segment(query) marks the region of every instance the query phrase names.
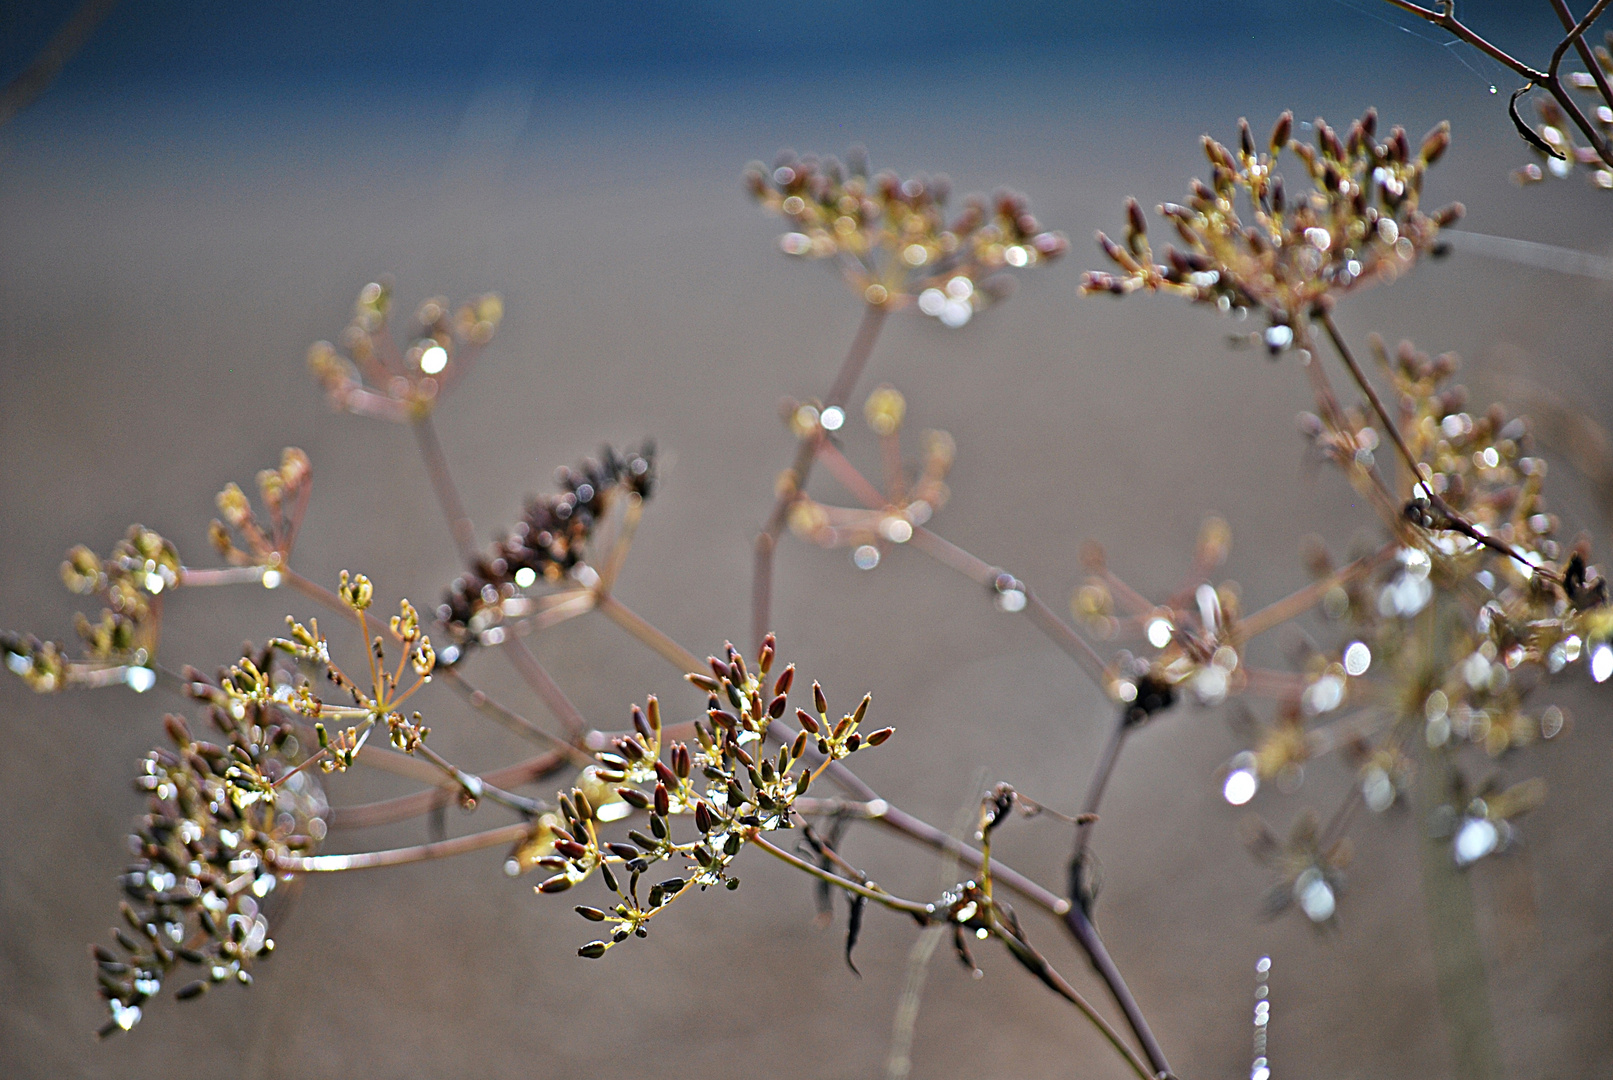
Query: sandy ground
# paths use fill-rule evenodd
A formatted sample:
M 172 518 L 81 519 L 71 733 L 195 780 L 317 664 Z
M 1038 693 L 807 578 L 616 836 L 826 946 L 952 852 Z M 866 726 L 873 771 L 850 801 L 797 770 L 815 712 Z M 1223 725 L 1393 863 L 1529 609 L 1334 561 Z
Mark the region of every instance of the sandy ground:
M 0 623 L 69 635 L 72 604 L 55 579 L 60 552 L 79 541 L 105 551 L 131 520 L 159 529 L 202 566 L 213 493 L 300 444 L 314 459 L 316 492 L 296 561 L 316 580 L 362 568 L 386 598 L 433 602 L 457 567 L 407 431 L 330 413 L 302 369 L 307 344 L 340 331 L 355 290 L 381 270 L 396 273 L 402 298 L 499 289 L 510 315 L 479 371 L 438 413 L 443 438 L 481 535 L 490 536 L 560 466 L 610 440 L 658 439 L 667 468 L 618 591 L 624 601 L 701 653 L 747 634 L 749 543 L 791 445 L 775 416 L 780 394 L 819 395 L 855 328 L 858 306 L 825 268 L 788 263 L 736 180 L 747 158 L 866 141 L 877 165 L 948 171 L 962 190 L 1017 186 L 1076 251 L 959 333 L 914 316 L 892 320 L 863 387 L 890 380 L 908 395 L 910 428 L 946 428 L 960 449 L 938 533 L 1017 573 L 1061 607 L 1080 578 L 1078 544 L 1099 539 L 1128 581 L 1158 595 L 1178 582 L 1205 512 L 1225 514 L 1237 536 L 1229 568 L 1251 608 L 1304 582 L 1299 540 L 1315 531 L 1340 550 L 1374 523 L 1337 478 L 1305 471 L 1292 417 L 1307 403 L 1299 370 L 1222 346 L 1230 324 L 1170 300 L 1081 301 L 1074 292 L 1093 228 L 1118 226 L 1122 197 L 1174 198 L 1201 168 L 1195 136 L 1292 106 L 1343 120 L 1367 102 L 1360 87 L 1321 88 L 1294 72 L 1250 88 L 1230 78 L 1183 102 L 1132 98 L 1080 80 L 999 73 L 943 83 L 638 87 L 576 98 L 492 87 L 477 106 L 382 100 L 318 104 L 128 101 L 41 106 L 6 134 L 0 175 Z M 753 855 L 741 891 L 680 902 L 647 939 L 592 965 L 573 955 L 587 930 L 569 908 L 500 873 L 504 853 L 309 882 L 275 931 L 280 947 L 252 988 L 153 1004 L 132 1036 L 95 1044 L 101 1012 L 84 948 L 111 924 L 128 823 L 141 805 L 126 779 L 176 701 L 119 690 L 38 698 L 10 678 L 0 683 L 0 1072 L 10 1077 L 120 1076 L 881 1076 L 913 927 L 870 912 L 853 977 L 802 879 Z M 1099 923 L 1181 1076 L 1247 1076 L 1256 958 L 1273 957 L 1271 1055 L 1279 1077 L 1449 1077 L 1419 890 L 1416 822 L 1403 812 L 1362 820 L 1337 926 L 1256 918 L 1267 875 L 1244 854 L 1214 774 L 1241 742 L 1220 713 L 1178 709 L 1128 745 L 1096 835 L 1104 876 Z M 1110 720 L 1101 696 L 1045 638 L 915 551 L 895 551 L 872 573 L 788 539 L 779 558 L 776 626 L 786 655 L 843 701 L 871 690 L 876 718 L 900 733 L 860 767 L 887 798 L 945 825 L 987 777 L 1072 810 Z M 1569 687 L 1558 696 L 1579 719 L 1568 739 L 1498 764 L 1506 777 L 1545 776 L 1553 792 L 1515 853 L 1472 870 L 1503 1055 L 1516 1077 L 1613 1077 L 1609 752 L 1605 696 Z M 1603 371 L 1607 287 L 1458 254 L 1342 309 L 1344 328 L 1462 352 L 1479 398 L 1510 374 L 1555 387 L 1606 425 L 1613 417 Z M 1000 954 L 983 948 L 981 982 L 939 951 L 925 985 L 914 1077 L 1124 1076 L 1095 1034 Z M 1415 133 L 1452 114 L 1458 140 L 1429 197 L 1466 201 L 1471 229 L 1607 251 L 1607 201 L 1570 184 L 1519 193 L 1504 178 L 1520 155 L 1495 97 L 1431 80 L 1376 99 Z M 543 635 L 534 646 L 593 724 L 612 728 L 650 691 L 682 710 L 700 705 L 666 664 L 592 617 Z M 170 602 L 164 660 L 213 667 L 310 609 L 296 595 L 255 591 L 181 593 Z M 529 752 L 436 687 L 427 701 L 437 746 L 469 767 L 490 768 Z M 896 891 L 933 892 L 940 869 L 931 855 L 862 828 L 846 852 Z M 1060 883 L 1068 832 L 1048 820 L 1015 824 L 1001 840 L 1002 857 L 1047 884 Z M 1283 829 L 1304 806 L 1333 807 L 1348 777 L 1322 763 L 1293 798 L 1262 791 L 1252 807 Z M 1095 999 L 1103 992 L 1056 926 L 1031 917 L 1031 937 Z M 426 823 L 335 835 L 330 851 L 420 842 Z M 406 782 L 360 771 L 331 785 L 338 804 L 408 790 Z M 1569 519 L 1606 534 L 1574 476 L 1553 471 Z M 493 656 L 472 675 L 541 716 Z M 456 834 L 507 820 L 492 806 L 448 821 Z M 873 439 L 854 421 L 848 452 L 874 468 Z

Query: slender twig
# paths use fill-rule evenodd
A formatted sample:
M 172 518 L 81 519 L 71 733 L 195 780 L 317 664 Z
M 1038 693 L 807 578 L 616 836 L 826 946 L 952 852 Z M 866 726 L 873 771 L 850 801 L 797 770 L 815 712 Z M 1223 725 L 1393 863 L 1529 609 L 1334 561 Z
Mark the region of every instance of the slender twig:
M 408 847 L 356 853 L 347 855 L 321 855 L 311 856 L 279 855 L 274 862 L 275 870 L 292 873 L 317 873 L 388 867 L 449 857 L 520 841 L 531 831 L 528 823 L 516 823 L 444 841 Z
M 816 443 L 823 438 L 822 429 L 817 429 L 803 440 L 762 531 L 755 541 L 752 598 L 752 634 L 756 648 L 770 630 L 773 555 L 790 507 L 799 493 L 805 488 L 815 455 Z M 842 407 L 854 388 L 870 355 L 888 311 L 880 305 L 865 305 L 862 320 L 836 375 L 824 403 L 825 407 Z
M 1080 899 L 1085 892 L 1082 871 L 1086 846 L 1096 821 L 1101 800 L 1131 726 L 1129 711 L 1121 710 L 1119 720 L 1112 728 L 1087 787 L 1078 821 L 1073 851 L 1070 864 L 1070 890 L 1072 899 Z
M 1587 15 L 1574 25 L 1556 48 L 1548 71 L 1537 70 L 1486 40 L 1455 17 L 1453 0 L 1447 0 L 1436 10 L 1423 7 L 1408 0 L 1386 0 L 1392 5 L 1442 28 L 1455 37 L 1473 46 L 1529 81 L 1546 89 L 1564 110 L 1604 162 L 1613 167 L 1613 150 L 1583 113 L 1564 86 L 1557 72 L 1563 53 L 1577 41 L 1583 44 L 1583 34 L 1607 6 L 1609 0 L 1599 0 Z M 1588 61 L 1593 71 L 1598 66 Z
M 411 423 L 423 461 L 441 509 L 446 519 L 461 559 L 467 563 L 473 562 L 477 555 L 474 527 L 466 512 L 450 471 L 430 413 L 426 411 L 414 419 Z
M 1093 680 L 1102 686 L 1105 661 L 1088 642 L 1070 627 L 1023 582 L 1018 582 L 1026 600 L 1024 611 L 1027 618 L 1063 651 L 1078 662 Z M 921 526 L 915 527 L 910 542 L 912 546 L 979 584 L 990 587 L 1003 572 L 1000 567 L 995 567 Z
M 598 595 L 597 606 L 599 611 L 681 671 L 686 673 L 703 669 L 705 665 L 700 659 L 610 594 Z
M 483 777 L 468 773 L 454 765 L 427 745 L 421 743 L 416 752 L 436 766 L 467 795 L 476 800 L 483 798 L 517 812 L 530 819 L 548 807 L 542 801 L 515 795 L 488 781 Z
M 837 875 L 770 843 L 758 832 L 753 830 L 749 842 L 784 862 L 831 885 L 863 897 L 891 910 L 913 916 L 921 925 L 927 925 L 937 917 L 937 910 L 934 904 L 922 903 L 897 897 L 878 888 Z
M 565 740 L 543 729 L 527 718 L 515 712 L 468 683 L 455 667 L 447 667 L 438 672 L 455 690 L 461 693 L 472 707 L 496 720 L 511 731 L 549 746 L 583 767 L 593 762 L 592 756 Z
M 517 635 L 506 635 L 503 644 L 503 651 L 522 678 L 563 726 L 573 741 L 580 741 L 588 729 L 586 721 L 538 659 Z
M 1281 625 L 1319 603 L 1334 588 L 1348 583 L 1371 572 L 1393 557 L 1399 545 L 1390 543 L 1371 555 L 1365 556 L 1239 620 L 1230 627 L 1230 636 L 1241 643 L 1273 627 Z
M 1534 566 L 1509 544 L 1482 532 L 1449 505 L 1430 483 L 1425 482 L 1419 463 L 1406 442 L 1398 424 L 1393 420 L 1385 405 L 1346 343 L 1329 312 L 1318 308 L 1313 314 L 1313 319 L 1324 327 L 1337 354 L 1368 401 L 1410 470 L 1415 483 L 1426 493 L 1430 504 L 1441 516 L 1448 527 L 1474 541 L 1514 560 L 1534 572 L 1550 575 L 1550 569 Z
M 995 934 L 1022 965 L 1053 991 L 1076 1007 L 1104 1036 L 1111 1045 L 1142 1080 L 1155 1080 L 1159 1072 L 1168 1070 L 1150 1069 L 1149 1064 L 1141 1059 L 1133 1048 L 1123 1040 L 1118 1031 L 1057 972 L 1040 952 L 1035 949 L 999 920 L 994 926 Z
M 260 566 L 241 566 L 239 567 L 205 568 L 182 567 L 178 576 L 178 584 L 183 587 L 203 587 L 238 584 L 262 584 L 265 568 Z
M 334 592 L 319 585 L 287 566 L 279 568 L 284 582 L 315 601 L 355 623 L 360 623 L 359 614 Z
M 454 788 L 448 785 L 441 785 L 436 788 L 386 800 L 331 809 L 331 828 L 360 828 L 388 824 L 412 818 L 446 805 L 454 798 Z M 565 755 L 551 752 L 539 755 L 507 767 L 484 774 L 484 779 L 505 788 L 546 778 L 567 767 L 568 759 Z
M 0 125 L 4 124 L 40 97 L 54 81 L 64 66 L 83 45 L 116 4 L 117 0 L 85 0 L 62 27 L 55 33 L 31 63 L 0 90 Z

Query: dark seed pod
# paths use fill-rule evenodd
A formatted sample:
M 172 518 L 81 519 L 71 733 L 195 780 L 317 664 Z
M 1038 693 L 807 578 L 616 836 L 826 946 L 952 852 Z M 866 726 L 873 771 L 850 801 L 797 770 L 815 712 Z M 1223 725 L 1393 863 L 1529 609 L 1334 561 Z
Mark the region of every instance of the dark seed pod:
M 773 719 L 777 719 L 781 717 L 787 708 L 787 695 L 780 694 L 772 699 L 767 709 L 768 716 Z
M 812 689 L 814 704 L 819 714 L 822 715 L 827 714 L 828 708 L 825 696 L 819 683 L 814 681 Z
M 614 874 L 609 865 L 601 863 L 599 869 L 600 873 L 604 882 L 608 888 L 614 892 L 620 892 L 618 882 Z
M 791 747 L 791 758 L 799 759 L 804 753 L 807 745 L 808 737 L 807 732 L 803 731 L 798 733 Z
M 804 730 L 812 734 L 818 734 L 820 730 L 820 724 L 809 714 L 801 709 L 797 709 L 796 718 Z
M 655 763 L 655 771 L 661 784 L 671 788 L 678 786 L 678 777 L 664 761 L 658 760 Z
M 616 790 L 620 797 L 631 806 L 642 811 L 650 806 L 650 799 L 643 792 L 631 787 L 620 787 Z
M 742 846 L 743 841 L 737 833 L 730 833 L 724 843 L 724 853 L 727 857 L 731 858 L 738 854 Z
M 859 724 L 864 718 L 871 702 L 871 694 L 865 694 L 865 697 L 861 700 L 853 714 L 853 724 Z
M 626 861 L 630 861 L 637 858 L 639 854 L 638 849 L 630 845 L 613 842 L 606 845 L 606 849 L 613 855 Z
M 873 746 L 879 746 L 889 739 L 894 732 L 894 727 L 886 727 L 869 734 L 867 738 L 868 745 Z
M 656 886 L 666 893 L 676 893 L 685 887 L 686 879 L 675 877 L 664 880 Z
M 582 958 L 597 959 L 603 956 L 609 947 L 606 942 L 597 940 L 590 942 L 579 948 L 578 953 Z
M 670 812 L 670 800 L 667 788 L 664 783 L 657 783 L 654 794 L 654 803 L 656 818 L 652 819 L 652 823 L 666 817 Z
M 577 913 L 586 919 L 593 922 L 600 922 L 604 920 L 606 916 L 604 912 L 599 909 L 587 906 L 580 905 L 575 908 Z
M 703 834 L 710 831 L 713 823 L 712 812 L 703 800 L 696 803 L 694 814 L 694 820 L 699 831 Z
M 188 1000 L 199 997 L 207 991 L 209 985 L 206 981 L 198 980 L 184 985 L 176 991 L 175 996 L 177 1000 Z
M 860 747 L 862 740 L 860 733 L 853 732 L 846 739 L 845 746 L 848 752 L 854 752 Z
M 740 883 L 738 878 L 728 878 L 724 883 L 726 889 L 730 891 L 737 890 Z
M 656 841 L 636 830 L 631 830 L 628 835 L 630 840 L 640 848 L 646 851 L 655 851 L 659 846 Z
M 649 818 L 652 833 L 660 840 L 664 840 L 668 839 L 668 826 L 664 817 L 657 815 L 653 815 Z
M 775 682 L 773 689 L 775 696 L 787 695 L 792 685 L 796 667 L 792 664 L 786 667 Z
M 685 677 L 690 683 L 701 689 L 713 694 L 719 691 L 720 687 L 718 681 L 700 673 L 689 673 Z
M 674 772 L 680 781 L 688 778 L 692 769 L 692 760 L 687 746 L 681 742 L 674 745 L 672 755 L 673 759 L 672 766 Z
M 635 729 L 646 739 L 650 738 L 650 727 L 643 711 L 636 704 L 631 709 L 632 722 Z
M 561 873 L 547 879 L 536 887 L 539 892 L 546 894 L 552 894 L 562 892 L 571 888 L 574 883 L 568 875 Z
M 661 720 L 658 700 L 653 694 L 647 698 L 646 707 L 647 719 L 650 726 L 652 735 L 658 734 L 661 729 Z

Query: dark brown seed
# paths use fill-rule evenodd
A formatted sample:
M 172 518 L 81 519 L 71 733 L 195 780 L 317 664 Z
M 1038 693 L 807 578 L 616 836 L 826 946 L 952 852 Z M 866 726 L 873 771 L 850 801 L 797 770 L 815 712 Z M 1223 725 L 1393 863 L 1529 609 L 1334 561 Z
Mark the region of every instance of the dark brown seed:
M 864 718 L 871 702 L 871 694 L 866 694 L 857 707 L 852 718 L 854 724 L 861 722 Z
M 796 718 L 804 730 L 812 734 L 818 734 L 820 728 L 818 722 L 809 714 L 801 709 L 797 709 Z
M 894 732 L 894 727 L 885 727 L 874 732 L 868 735 L 867 741 L 870 746 L 879 746 L 889 739 Z
M 584 958 L 597 959 L 603 956 L 608 949 L 608 945 L 603 941 L 590 941 L 579 949 L 578 954 Z
M 546 894 L 553 894 L 565 891 L 572 887 L 573 882 L 569 876 L 563 873 L 546 879 L 536 887 L 539 892 Z
M 578 905 L 575 909 L 577 913 L 589 921 L 600 922 L 604 920 L 606 916 L 604 912 L 599 909 L 587 906 Z
M 654 794 L 655 820 L 666 817 L 670 812 L 670 800 L 667 788 L 664 783 L 657 783 Z
M 205 981 L 197 980 L 183 986 L 174 994 L 177 1000 L 189 1000 L 200 996 L 207 991 L 208 985 Z
M 796 666 L 792 664 L 786 667 L 775 682 L 773 689 L 774 695 L 787 695 L 792 685 Z
M 650 803 L 650 798 L 636 788 L 626 787 L 619 787 L 617 792 L 625 802 L 639 810 L 648 809 Z
M 799 759 L 804 754 L 807 744 L 808 736 L 806 730 L 798 733 L 791 748 L 791 758 Z
M 826 714 L 828 710 L 826 699 L 819 683 L 814 681 L 812 689 L 814 703 L 815 707 L 820 715 Z
M 782 716 L 787 707 L 787 696 L 780 694 L 774 698 L 770 703 L 767 710 L 768 715 L 773 719 L 777 719 Z
M 636 830 L 629 831 L 628 837 L 632 842 L 645 851 L 654 851 L 660 845 L 653 839 Z

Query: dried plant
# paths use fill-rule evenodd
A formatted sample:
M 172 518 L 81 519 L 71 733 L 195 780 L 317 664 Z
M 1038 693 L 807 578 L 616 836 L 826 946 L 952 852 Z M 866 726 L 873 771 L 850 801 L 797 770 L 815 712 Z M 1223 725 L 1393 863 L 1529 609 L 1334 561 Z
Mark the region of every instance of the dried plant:
M 1092 839 L 1103 794 L 1131 732 L 1184 702 L 1244 708 L 1254 737 L 1221 776 L 1226 801 L 1242 806 L 1268 781 L 1292 790 L 1310 761 L 1336 751 L 1356 770 L 1351 797 L 1326 820 L 1304 813 L 1285 840 L 1255 818 L 1246 825 L 1251 847 L 1278 875 L 1262 906 L 1328 924 L 1340 909 L 1351 815 L 1412 801 L 1446 834 L 1451 872 L 1508 847 L 1519 816 L 1541 804 L 1543 785 L 1468 776 L 1472 749 L 1493 760 L 1566 729 L 1565 713 L 1535 696 L 1583 662 L 1596 683 L 1613 676 L 1613 606 L 1584 539 L 1565 544 L 1544 499 L 1545 468 L 1522 421 L 1498 406 L 1475 416 L 1450 380 L 1457 362 L 1371 341 L 1383 397 L 1332 320 L 1335 302 L 1367 284 L 1392 282 L 1431 250 L 1460 209 L 1421 210 L 1422 180 L 1450 140 L 1442 124 L 1415 149 L 1399 127 L 1381 141 L 1371 112 L 1342 135 L 1318 121 L 1316 147 L 1295 143 L 1286 113 L 1263 148 L 1243 123 L 1236 150 L 1205 138 L 1211 179 L 1161 210 L 1184 246 L 1155 255 L 1140 206 L 1129 202 L 1124 244 L 1098 237 L 1117 270 L 1087 274 L 1088 293 L 1168 292 L 1266 323 L 1253 339 L 1309 378 L 1317 405 L 1301 419 L 1312 455 L 1338 469 L 1378 514 L 1382 543 L 1339 564 L 1320 540 L 1307 553 L 1313 584 L 1246 614 L 1235 582 L 1213 580 L 1232 543 L 1228 522 L 1207 517 L 1181 589 L 1153 601 L 1124 583 L 1090 544 L 1067 620 L 1016 576 L 932 532 L 956 449 L 945 432 L 926 432 L 916 468 L 902 456 L 906 399 L 881 384 L 863 402 L 884 466 L 880 484 L 865 478 L 842 451 L 846 410 L 888 313 L 913 308 L 956 329 L 1007 292 L 1003 273 L 1056 259 L 1067 247 L 1012 194 L 972 200 L 948 222 L 946 183 L 787 154 L 744 175 L 752 195 L 789 222 L 785 253 L 835 260 L 863 306 L 863 322 L 826 395 L 783 407 L 796 447 L 756 542 L 751 656 L 731 644 L 704 662 L 613 595 L 657 474 L 653 443 L 560 470 L 558 493 L 531 499 L 521 520 L 490 548 L 480 549 L 431 424 L 433 410 L 500 322 L 500 300 L 425 301 L 401 345 L 388 328 L 391 284 L 366 285 L 341 346 L 315 345 L 309 366 L 338 409 L 409 424 L 465 567 L 436 610 L 439 650 L 407 599 L 382 629 L 369 621 L 376 586 L 345 570 L 333 592 L 293 569 L 294 545 L 312 494 L 310 460 L 295 448 L 257 478 L 262 515 L 237 485 L 224 488 L 210 535 L 225 567 L 189 568 L 170 543 L 137 525 L 106 560 L 75 547 L 62 570 L 69 589 L 104 600 L 100 622 L 79 617 L 83 654 L 21 634 L 0 638 L 9 666 L 40 692 L 123 683 L 141 692 L 159 684 L 195 702 L 221 742 L 200 741 L 177 715 L 135 781 L 151 802 L 135 829 L 116 950 L 94 946 L 111 1031 L 127 1030 L 181 964 L 196 968 L 180 998 L 250 972 L 271 951 L 267 905 L 305 877 L 507 847 L 506 873 L 543 872 L 538 894 L 567 893 L 597 878 L 607 896 L 575 909 L 598 933 L 577 951 L 598 960 L 690 892 L 738 887 L 737 861 L 752 848 L 813 877 L 824 902 L 845 895 L 848 965 L 869 903 L 951 935 L 955 956 L 975 971 L 970 942 L 995 940 L 1040 983 L 1078 1009 L 1139 1077 L 1173 1076 L 1163 1048 L 1096 930 Z M 1096 681 L 1113 702 L 1116 720 L 1074 815 L 1059 814 L 1001 784 L 984 791 L 969 844 L 893 806 L 848 768 L 847 760 L 892 738 L 868 696 L 833 712 L 821 685 L 800 691 L 769 630 L 773 558 L 786 525 L 809 544 L 849 548 L 860 570 L 911 549 L 976 582 L 999 609 L 1025 617 Z M 595 731 L 522 639 L 591 612 L 614 621 L 708 696 L 704 720 L 669 724 L 651 696 L 622 732 Z M 285 584 L 356 630 L 356 646 L 332 645 L 315 620 L 300 621 L 214 678 L 158 660 L 161 601 L 175 587 Z M 475 711 L 542 745 L 540 755 L 479 776 L 442 757 L 413 698 L 432 679 L 447 681 Z M 854 821 L 883 828 L 948 856 L 966 877 L 929 900 L 897 897 L 840 854 L 843 831 Z M 415 817 L 447 802 L 501 807 L 515 822 L 413 847 L 335 854 L 320 850 L 329 831 Z M 1070 828 L 1068 879 L 1062 896 L 992 858 L 992 836 L 1016 810 Z M 1105 1019 L 1031 943 L 1013 903 L 1037 908 L 1063 925 L 1113 998 L 1129 1035 Z M 416 794 L 359 806 L 326 803 L 326 778 L 371 762 L 431 783 Z M 1337 631 L 1286 671 L 1255 667 L 1247 643 L 1314 610 Z M 472 662 L 493 651 L 504 656 L 559 728 L 532 720 L 470 683 Z M 843 506 L 806 491 L 817 462 L 859 505 Z M 1339 395 L 1323 367 L 1324 338 L 1362 400 Z M 512 789 L 569 772 L 552 803 Z M 1308 182 L 1286 188 L 1277 168 L 1284 151 L 1296 158 Z M 1266 1068 L 1262 1020 L 1255 1069 Z M 363 649 L 366 670 L 340 660 Z
M 1455 0 L 1442 0 L 1430 9 L 1406 0 L 1387 0 L 1391 5 L 1439 27 L 1527 80 L 1509 98 L 1508 113 L 1519 135 L 1546 167 L 1530 163 L 1513 172 L 1514 179 L 1521 183 L 1541 182 L 1547 174 L 1566 179 L 1578 166 L 1597 189 L 1613 189 L 1613 55 L 1613 31 L 1605 36 L 1606 45 L 1591 46 L 1586 36 L 1608 7 L 1608 0 L 1596 0 L 1582 17 L 1576 18 L 1564 0 L 1548 0 L 1565 33 L 1553 49 L 1545 69 L 1537 69 L 1481 36 L 1457 17 Z M 1538 87 L 1550 96 L 1538 102 L 1539 127 L 1531 126 L 1519 112 L 1519 100 Z M 1564 73 L 1561 66 L 1571 48 L 1578 56 L 1585 70 Z M 1590 102 L 1583 109 L 1579 100 Z

